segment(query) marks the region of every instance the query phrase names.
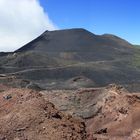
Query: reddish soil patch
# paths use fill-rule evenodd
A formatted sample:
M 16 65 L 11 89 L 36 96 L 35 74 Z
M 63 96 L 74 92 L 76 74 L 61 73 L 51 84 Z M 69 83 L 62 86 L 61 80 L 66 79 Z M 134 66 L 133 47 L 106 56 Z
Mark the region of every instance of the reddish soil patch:
M 58 107 L 58 109 L 68 114 L 70 114 L 76 117 L 80 117 L 84 119 L 85 120 L 87 136 L 88 136 L 87 140 L 131 140 L 140 139 L 140 94 L 138 93 L 130 93 L 120 86 L 112 85 L 109 86 L 104 88 L 91 88 L 75 90 L 63 90 L 47 91 L 43 91 L 41 92 L 45 97 L 46 100 L 48 100 L 53 103 Z
M 1 86 L 1 89 L 3 89 L 0 94 L 0 140 L 84 140 L 85 138 L 85 127 L 83 121 L 79 119 L 75 119 L 70 116 L 67 116 L 62 113 L 56 109 L 52 103 L 48 102 L 44 99 L 42 95 L 37 92 L 32 90 L 22 89 L 12 89 L 14 88 L 9 89 Z

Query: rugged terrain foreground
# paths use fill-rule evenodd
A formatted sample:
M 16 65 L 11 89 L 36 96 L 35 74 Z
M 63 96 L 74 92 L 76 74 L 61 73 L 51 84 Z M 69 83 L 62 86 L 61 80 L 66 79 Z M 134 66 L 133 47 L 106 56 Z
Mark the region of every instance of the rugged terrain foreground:
M 138 93 L 128 93 L 125 89 L 120 86 L 112 85 L 110 85 L 110 86 L 102 88 L 90 88 L 75 90 L 65 90 L 59 91 L 61 90 L 51 91 L 44 91 L 42 92 L 47 100 L 48 100 L 56 105 L 58 109 L 68 114 L 71 114 L 72 116 L 79 117 L 85 120 L 86 129 L 87 137 L 88 140 L 139 140 L 140 138 L 140 94 Z
M 81 140 L 85 139 L 85 128 L 84 124 L 81 120 L 72 118 L 71 116 L 67 116 L 62 113 L 56 109 L 52 103 L 45 101 L 45 100 L 41 94 L 35 91 L 26 89 L 19 89 L 9 88 L 2 86 L 0 88 L 1 91 L 0 96 L 0 140 Z
M 11 88 L 1 85 L 0 88 L 0 140 L 140 140 L 140 93 L 129 93 L 124 89 L 120 86 L 112 85 L 103 88 L 87 88 L 76 90 L 52 90 L 40 91 L 40 92 L 29 89 L 23 89 Z

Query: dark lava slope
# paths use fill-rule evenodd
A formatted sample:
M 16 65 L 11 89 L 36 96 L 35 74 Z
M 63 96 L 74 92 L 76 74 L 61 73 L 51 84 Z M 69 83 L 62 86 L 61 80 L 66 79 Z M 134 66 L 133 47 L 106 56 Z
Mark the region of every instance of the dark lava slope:
M 99 60 L 111 60 L 117 57 L 117 56 L 126 55 L 132 53 L 133 49 L 131 44 L 130 44 L 124 40 L 113 35 L 105 34 L 101 36 L 97 35 L 95 35 L 92 33 L 86 30 L 82 29 L 71 29 L 69 30 L 51 31 L 47 31 L 43 33 L 43 34 L 31 42 L 19 49 L 14 52 L 16 52 L 35 51 L 49 54 L 48 55 L 48 56 L 67 59 L 74 60 L 85 61 L 89 61 L 94 60 L 92 61 Z
M 84 29 L 68 29 L 70 30 L 47 31 L 31 42 L 12 53 L 3 54 L 2 52 L 0 55 L 0 74 L 13 75 L 20 79 L 25 79 L 33 82 L 44 88 L 54 89 L 55 88 L 60 88 L 62 89 L 84 87 L 99 86 L 103 86 L 112 83 L 127 85 L 139 85 L 140 79 L 140 70 L 135 60 L 137 49 L 132 45 L 126 41 L 116 36 L 108 34 L 100 35 L 96 35 Z
M 82 29 L 68 29 L 70 30 L 66 30 L 50 31 L 52 32 L 48 31 L 44 32 L 43 34 L 31 42 L 17 50 L 14 52 L 20 52 L 32 50 L 42 51 L 55 52 L 81 52 L 85 51 L 86 52 L 93 51 L 97 51 L 97 49 L 103 49 L 104 47 L 108 47 L 111 49 L 118 49 L 118 51 L 122 51 L 128 52 L 132 46 L 127 42 L 116 36 L 107 34 L 101 35 L 103 36 L 96 35 L 86 30 Z

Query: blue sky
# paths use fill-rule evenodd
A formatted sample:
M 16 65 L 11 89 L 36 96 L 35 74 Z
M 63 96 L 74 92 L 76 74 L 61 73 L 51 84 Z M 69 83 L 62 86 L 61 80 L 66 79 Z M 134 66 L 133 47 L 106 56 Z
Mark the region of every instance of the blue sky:
M 21 47 L 37 37 L 41 34 L 46 30 L 66 29 L 71 28 L 84 28 L 96 34 L 102 34 L 107 33 L 114 34 L 127 40 L 133 44 L 140 44 L 140 38 L 139 40 L 140 34 L 140 0 L 0 0 L 0 51 L 13 51 Z
M 140 0 L 40 0 L 41 5 L 49 16 L 49 17 L 53 22 L 59 29 L 72 28 L 84 28 L 96 34 L 100 34 L 109 33 L 117 35 L 125 39 L 134 44 L 140 44 Z

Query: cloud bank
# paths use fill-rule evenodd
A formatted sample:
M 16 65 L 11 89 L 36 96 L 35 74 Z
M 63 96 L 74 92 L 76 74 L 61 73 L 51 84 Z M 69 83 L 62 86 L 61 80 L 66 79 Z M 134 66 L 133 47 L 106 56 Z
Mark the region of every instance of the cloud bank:
M 3 51 L 13 51 L 34 39 L 35 38 L 39 35 L 46 30 L 54 30 L 57 28 L 49 18 L 47 13 L 44 12 L 38 0 L 0 0 L 0 52 Z

